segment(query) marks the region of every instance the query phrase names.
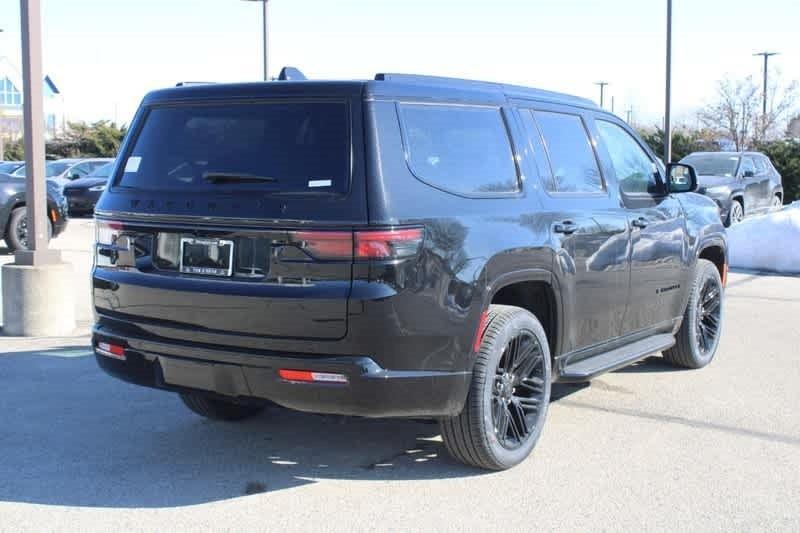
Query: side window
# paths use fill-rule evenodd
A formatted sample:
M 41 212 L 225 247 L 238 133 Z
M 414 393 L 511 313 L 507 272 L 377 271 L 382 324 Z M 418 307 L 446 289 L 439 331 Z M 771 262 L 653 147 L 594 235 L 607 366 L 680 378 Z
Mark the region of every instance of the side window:
M 742 157 L 741 163 L 741 167 L 739 171 L 739 176 L 745 176 L 745 173 L 748 172 L 752 173 L 752 175 L 756 175 L 756 170 L 752 158 L 748 157 Z
M 552 181 L 545 180 L 545 185 L 553 192 L 586 193 L 601 193 L 605 191 L 598 164 L 581 116 L 554 112 L 534 111 L 533 116 L 539 128 L 550 163 L 552 174 Z
M 90 168 L 91 163 L 82 163 L 71 168 L 68 173 L 68 178 L 77 174 L 79 177 L 83 177 L 89 174 Z
M 608 152 L 622 192 L 627 193 L 644 193 L 657 194 L 661 191 L 656 177 L 657 173 L 657 166 L 650 157 L 633 137 L 619 125 L 603 120 L 597 120 L 596 123 L 602 140 Z
M 450 192 L 470 194 L 493 193 L 512 193 L 519 190 L 518 174 L 505 121 L 499 108 L 439 105 L 400 104 L 399 109 L 404 131 L 409 168 L 420 180 Z
M 756 170 L 757 170 L 756 174 L 762 176 L 769 174 L 769 167 L 767 161 L 762 157 L 758 156 L 754 158 Z

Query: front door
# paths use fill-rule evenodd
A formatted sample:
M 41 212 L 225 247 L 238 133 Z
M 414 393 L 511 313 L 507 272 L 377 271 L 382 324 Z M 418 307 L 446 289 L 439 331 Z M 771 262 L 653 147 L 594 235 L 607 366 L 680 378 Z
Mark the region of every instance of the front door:
M 683 296 L 686 292 L 689 279 L 685 219 L 680 202 L 666 193 L 657 163 L 629 131 L 626 125 L 605 117 L 597 117 L 595 124 L 602 141 L 600 151 L 613 169 L 620 188 L 620 195 L 626 211 L 631 230 L 631 259 L 629 303 L 622 330 L 622 334 L 632 334 L 655 328 L 663 331 L 672 328 L 673 320 L 683 314 Z

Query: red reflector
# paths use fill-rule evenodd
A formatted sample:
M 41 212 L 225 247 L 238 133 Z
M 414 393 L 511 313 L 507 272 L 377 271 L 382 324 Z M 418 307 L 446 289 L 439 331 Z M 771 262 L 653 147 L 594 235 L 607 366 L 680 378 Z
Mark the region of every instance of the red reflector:
M 488 325 L 489 314 L 488 310 L 482 312 L 480 318 L 478 326 L 473 344 L 473 352 L 478 352 L 480 348 L 485 331 Z
M 421 228 L 406 228 L 404 229 L 378 230 L 357 231 L 355 235 L 355 254 L 357 258 L 367 259 L 398 258 L 412 256 L 416 254 L 422 241 L 423 232 Z
M 114 358 L 122 360 L 126 359 L 125 353 L 125 349 L 123 346 L 110 343 L 103 342 L 99 342 L 97 346 L 97 350 L 103 355 Z
M 284 381 L 299 382 L 339 383 L 344 384 L 348 382 L 347 376 L 342 374 L 321 372 L 316 372 L 299 370 L 283 369 L 279 369 L 278 374 Z

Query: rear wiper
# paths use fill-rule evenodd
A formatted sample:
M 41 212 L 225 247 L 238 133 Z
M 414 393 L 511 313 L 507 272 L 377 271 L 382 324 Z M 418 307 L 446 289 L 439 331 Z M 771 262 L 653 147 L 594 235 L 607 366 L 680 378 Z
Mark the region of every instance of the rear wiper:
M 202 176 L 203 180 L 213 183 L 245 183 L 268 182 L 277 182 L 276 178 L 268 176 L 262 176 L 250 174 L 221 172 L 205 172 Z

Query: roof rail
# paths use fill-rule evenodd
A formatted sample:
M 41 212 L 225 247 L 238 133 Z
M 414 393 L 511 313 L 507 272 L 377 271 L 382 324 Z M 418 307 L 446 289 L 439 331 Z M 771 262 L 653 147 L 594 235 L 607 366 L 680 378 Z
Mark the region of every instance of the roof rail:
M 435 84 L 438 85 L 466 85 L 475 87 L 496 88 L 501 87 L 501 84 L 491 82 L 463 79 L 447 77 L 424 75 L 393 73 L 377 73 L 374 79 L 377 81 L 385 81 L 407 83 Z

